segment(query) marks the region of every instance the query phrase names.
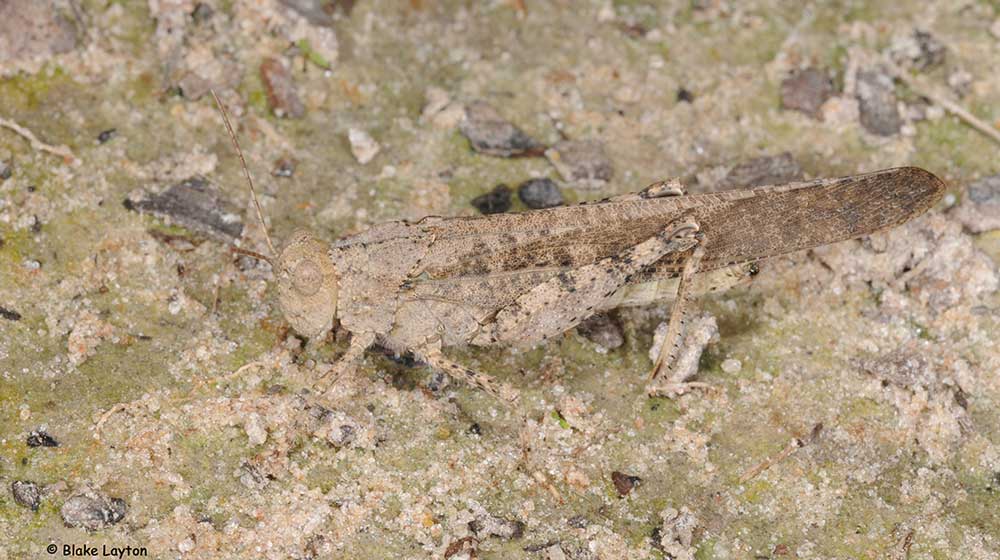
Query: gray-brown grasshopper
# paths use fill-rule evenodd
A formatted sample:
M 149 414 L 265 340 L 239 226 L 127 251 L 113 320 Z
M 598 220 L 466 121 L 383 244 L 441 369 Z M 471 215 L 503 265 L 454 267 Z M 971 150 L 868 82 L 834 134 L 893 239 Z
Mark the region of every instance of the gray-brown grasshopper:
M 755 272 L 754 262 L 770 257 L 858 237 L 901 224 L 931 208 L 942 196 L 945 186 L 934 174 L 912 166 L 845 177 L 688 196 L 676 180 L 657 183 L 640 192 L 577 205 L 513 214 L 450 218 L 428 217 L 415 222 L 400 221 L 384 223 L 330 243 L 307 232 L 296 232 L 273 262 L 281 310 L 292 327 L 303 336 L 316 337 L 331 329 L 335 317 L 351 334 L 349 348 L 327 373 L 342 374 L 375 342 L 396 352 L 409 352 L 434 368 L 472 383 L 505 400 L 515 400 L 518 392 L 447 358 L 442 351 L 453 346 L 533 345 L 566 331 L 594 313 L 620 306 L 673 300 L 668 329 L 651 377 L 670 365 L 678 349 L 687 301 L 696 294 L 732 286 Z

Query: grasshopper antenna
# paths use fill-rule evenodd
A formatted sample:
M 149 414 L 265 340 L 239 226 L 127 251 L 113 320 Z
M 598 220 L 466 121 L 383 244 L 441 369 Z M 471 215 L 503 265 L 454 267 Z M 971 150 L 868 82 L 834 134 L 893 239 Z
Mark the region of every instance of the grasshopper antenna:
M 225 107 L 216 93 L 213 89 L 209 89 L 221 113 L 224 123 L 240 159 L 243 170 L 246 177 L 258 218 L 263 230 L 267 244 L 272 255 L 277 254 L 267 229 L 263 214 L 245 158 L 238 141 L 237 137 L 231 124 Z M 233 248 L 236 252 L 259 259 L 272 264 L 271 260 L 264 255 L 243 249 Z

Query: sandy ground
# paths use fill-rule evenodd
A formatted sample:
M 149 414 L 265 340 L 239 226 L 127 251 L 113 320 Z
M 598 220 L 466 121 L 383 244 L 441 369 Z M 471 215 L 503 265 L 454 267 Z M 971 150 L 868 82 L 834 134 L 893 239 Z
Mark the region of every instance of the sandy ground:
M 995 127 L 1000 117 L 1000 6 L 995 2 L 524 0 L 185 0 L 41 2 L 14 0 L 0 4 L 0 117 L 33 132 L 36 143 L 7 126 L 0 133 L 0 560 L 65 556 L 64 545 L 97 547 L 94 553 L 161 558 L 700 558 L 1000 558 L 1000 293 L 1000 178 L 1000 146 L 888 76 L 887 58 Z M 945 179 L 950 190 L 938 208 L 897 230 L 764 262 L 753 284 L 703 299 L 706 330 L 696 379 L 709 386 L 672 399 L 645 396 L 652 333 L 668 313 L 664 306 L 627 309 L 583 335 L 575 330 L 530 351 L 460 350 L 450 355 L 522 390 L 513 409 L 418 365 L 373 352 L 323 400 L 310 391 L 319 370 L 347 348 L 343 332 L 309 343 L 291 334 L 277 306 L 269 267 L 231 252 L 231 244 L 266 252 L 236 157 L 208 90 L 214 87 L 230 108 L 273 235 L 280 242 L 302 227 L 332 239 L 388 219 L 475 214 L 494 186 L 550 177 L 567 203 L 638 190 L 656 179 L 679 177 L 696 193 L 787 178 L 835 176 L 900 165 L 921 165 Z M 469 125 L 468 107 L 493 112 L 495 138 Z M 509 211 L 527 210 L 516 194 Z

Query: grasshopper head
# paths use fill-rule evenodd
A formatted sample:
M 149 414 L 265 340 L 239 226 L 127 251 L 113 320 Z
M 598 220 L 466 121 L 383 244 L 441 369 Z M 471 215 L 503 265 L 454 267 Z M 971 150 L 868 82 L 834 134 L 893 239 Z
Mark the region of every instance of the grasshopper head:
M 286 319 L 298 334 L 311 338 L 322 335 L 331 328 L 336 313 L 338 293 L 338 276 L 329 254 L 329 244 L 304 231 L 299 231 L 294 234 L 281 253 L 275 268 L 278 281 L 278 292 L 279 304 Z

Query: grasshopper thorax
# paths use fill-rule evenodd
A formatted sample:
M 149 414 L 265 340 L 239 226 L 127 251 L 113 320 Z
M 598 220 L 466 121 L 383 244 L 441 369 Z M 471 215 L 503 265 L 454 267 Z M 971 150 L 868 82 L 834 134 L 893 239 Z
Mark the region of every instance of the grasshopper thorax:
M 307 232 L 301 231 L 295 233 L 282 251 L 276 266 L 277 283 L 279 304 L 286 319 L 295 331 L 306 337 L 318 337 L 330 329 L 337 310 L 338 290 L 338 276 L 331 260 L 329 244 Z

